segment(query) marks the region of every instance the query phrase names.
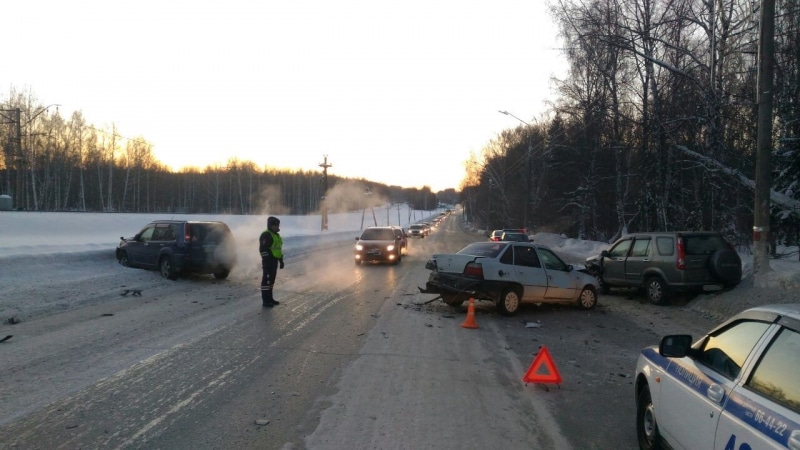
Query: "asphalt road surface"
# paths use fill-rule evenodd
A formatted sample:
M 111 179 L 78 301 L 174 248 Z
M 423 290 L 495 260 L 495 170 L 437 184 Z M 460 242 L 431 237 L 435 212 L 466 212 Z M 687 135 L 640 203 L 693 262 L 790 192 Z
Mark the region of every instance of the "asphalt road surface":
M 525 306 L 517 317 L 501 317 L 487 301 L 475 304 L 478 329 L 463 328 L 467 307 L 453 308 L 417 291 L 429 277 L 424 265 L 431 253 L 456 251 L 465 244 L 485 237 L 462 230 L 456 217 L 450 217 L 424 239 L 411 239 L 409 252 L 398 265 L 354 265 L 351 241 L 290 259 L 278 275 L 275 294 L 281 305 L 271 309 L 261 309 L 258 270 L 238 268 L 228 280 L 218 281 L 209 276 L 190 276 L 172 282 L 160 278 L 157 272 L 120 267 L 110 254 L 15 261 L 12 271 L 48 270 L 41 282 L 17 286 L 3 294 L 24 300 L 51 296 L 44 307 L 32 307 L 19 324 L 0 324 L 0 336 L 14 335 L 0 347 L 0 449 L 152 448 L 156 449 L 636 449 L 632 377 L 639 351 L 666 333 L 701 333 L 715 323 L 680 306 L 660 307 L 640 303 L 638 296 L 600 296 L 598 308 L 588 311 L 568 306 Z M 562 385 L 525 383 L 521 380 L 543 345 L 563 379 Z

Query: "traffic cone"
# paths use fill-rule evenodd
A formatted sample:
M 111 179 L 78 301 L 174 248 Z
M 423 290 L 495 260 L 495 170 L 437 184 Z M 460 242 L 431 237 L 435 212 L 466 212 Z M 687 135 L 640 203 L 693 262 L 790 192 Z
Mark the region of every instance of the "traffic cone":
M 467 316 L 465 320 L 461 325 L 461 327 L 475 329 L 480 328 L 476 322 L 475 318 L 475 314 L 474 299 L 470 297 L 469 302 Z

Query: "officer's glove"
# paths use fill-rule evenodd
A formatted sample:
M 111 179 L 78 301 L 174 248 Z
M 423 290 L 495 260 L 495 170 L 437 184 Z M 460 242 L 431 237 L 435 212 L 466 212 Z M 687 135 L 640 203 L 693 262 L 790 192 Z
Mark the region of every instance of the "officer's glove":
M 279 268 L 282 269 L 284 268 L 284 262 L 282 258 L 279 261 Z

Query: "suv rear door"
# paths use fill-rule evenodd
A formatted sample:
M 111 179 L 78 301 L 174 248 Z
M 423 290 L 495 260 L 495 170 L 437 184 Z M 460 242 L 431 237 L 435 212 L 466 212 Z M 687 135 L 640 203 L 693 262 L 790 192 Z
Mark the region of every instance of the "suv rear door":
M 716 282 L 709 272 L 709 261 L 712 254 L 718 250 L 723 250 L 727 248 L 726 242 L 720 236 L 713 234 L 701 234 L 687 234 L 680 237 L 681 238 L 685 256 L 685 268 L 683 272 L 685 279 L 680 281 L 689 282 L 701 282 L 714 283 Z
M 215 267 L 220 264 L 228 265 L 224 259 L 227 254 L 226 244 L 232 234 L 226 224 L 219 222 L 198 222 L 196 223 L 188 222 L 189 234 L 187 243 L 190 259 L 195 265 Z

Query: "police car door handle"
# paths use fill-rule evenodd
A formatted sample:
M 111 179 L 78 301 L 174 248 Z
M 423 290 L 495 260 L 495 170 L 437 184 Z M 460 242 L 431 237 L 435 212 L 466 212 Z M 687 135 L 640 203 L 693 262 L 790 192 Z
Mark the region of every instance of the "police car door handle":
M 708 398 L 717 403 L 721 403 L 725 395 L 725 391 L 723 387 L 717 384 L 711 384 L 707 390 L 707 394 Z

